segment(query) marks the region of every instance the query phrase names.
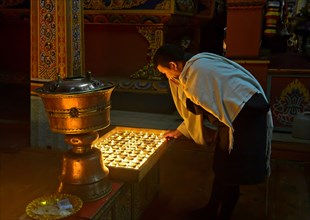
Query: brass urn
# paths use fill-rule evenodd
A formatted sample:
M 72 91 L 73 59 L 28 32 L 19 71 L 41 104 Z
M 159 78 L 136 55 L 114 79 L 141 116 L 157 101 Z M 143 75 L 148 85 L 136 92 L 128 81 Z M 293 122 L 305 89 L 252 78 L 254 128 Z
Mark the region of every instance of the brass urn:
M 91 78 L 90 72 L 88 72 L 85 77 L 70 77 L 61 79 L 59 75 L 57 80 L 47 83 L 42 87 L 35 90 L 41 98 L 48 116 L 50 127 L 53 132 L 65 134 L 65 142 L 73 147 L 63 154 L 62 171 L 60 177 L 60 183 L 57 192 L 75 194 L 85 201 L 92 201 L 103 197 L 109 193 L 112 188 L 111 183 L 108 178 L 109 169 L 103 163 L 101 151 L 96 148 L 91 147 L 93 142 L 98 139 L 99 135 L 97 131 L 105 128 L 110 125 L 110 110 L 111 106 L 110 101 L 112 91 L 115 87 L 113 83 L 100 81 Z

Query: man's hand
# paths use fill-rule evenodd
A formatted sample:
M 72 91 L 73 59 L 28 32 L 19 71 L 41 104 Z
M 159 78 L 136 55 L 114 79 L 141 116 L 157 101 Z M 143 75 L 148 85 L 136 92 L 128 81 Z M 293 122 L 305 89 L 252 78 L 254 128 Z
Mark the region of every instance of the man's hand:
M 164 136 L 167 140 L 176 139 L 182 136 L 183 134 L 178 130 L 167 130 L 164 134 Z

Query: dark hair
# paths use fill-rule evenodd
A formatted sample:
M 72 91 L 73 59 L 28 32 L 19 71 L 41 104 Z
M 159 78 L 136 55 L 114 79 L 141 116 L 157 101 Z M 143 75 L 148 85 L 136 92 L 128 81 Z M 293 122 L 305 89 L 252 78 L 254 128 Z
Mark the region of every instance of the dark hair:
M 169 67 L 169 62 L 173 62 L 184 61 L 185 49 L 182 47 L 177 45 L 171 44 L 166 44 L 162 46 L 155 52 L 153 59 L 153 63 L 155 68 L 159 65 L 166 67 Z

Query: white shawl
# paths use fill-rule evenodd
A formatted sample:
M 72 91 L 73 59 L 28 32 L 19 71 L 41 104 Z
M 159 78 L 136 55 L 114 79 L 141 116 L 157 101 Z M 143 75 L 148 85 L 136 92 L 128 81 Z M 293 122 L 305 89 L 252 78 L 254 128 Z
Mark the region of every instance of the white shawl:
M 233 147 L 233 134 L 234 130 L 232 124 L 234 120 L 245 104 L 255 93 L 261 93 L 265 98 L 268 101 L 262 88 L 253 75 L 240 65 L 224 57 L 209 53 L 201 53 L 192 57 L 185 65 L 179 78 L 180 82 L 178 93 L 179 96 L 184 96 L 182 93 L 194 103 L 201 106 L 208 112 L 212 114 L 220 121 L 229 127 L 229 151 L 231 151 Z M 271 150 L 271 144 L 273 125 L 271 111 L 269 111 L 267 118 L 267 150 L 266 154 L 269 162 Z

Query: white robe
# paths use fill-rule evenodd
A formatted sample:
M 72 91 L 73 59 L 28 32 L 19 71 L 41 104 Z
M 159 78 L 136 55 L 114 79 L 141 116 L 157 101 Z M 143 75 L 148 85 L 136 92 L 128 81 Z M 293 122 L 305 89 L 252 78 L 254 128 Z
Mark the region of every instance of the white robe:
M 265 98 L 268 103 L 268 101 L 261 86 L 252 74 L 251 74 L 244 68 L 238 64 L 224 57 L 209 53 L 201 53 L 194 56 L 188 61 L 187 61 L 179 78 L 180 83 L 177 87 L 174 83 L 170 82 L 171 90 L 177 109 L 184 120 L 178 129 L 182 134 L 192 139 L 198 144 L 205 144 L 203 137 L 203 119 L 201 115 L 195 115 L 186 109 L 186 98 L 188 98 L 194 103 L 200 106 L 210 113 L 220 121 L 229 127 L 229 152 L 233 147 L 233 134 L 234 130 L 232 123 L 247 101 L 256 93 L 261 93 Z M 271 149 L 271 144 L 273 125 L 271 111 L 267 113 L 267 150 L 266 154 L 269 164 Z

